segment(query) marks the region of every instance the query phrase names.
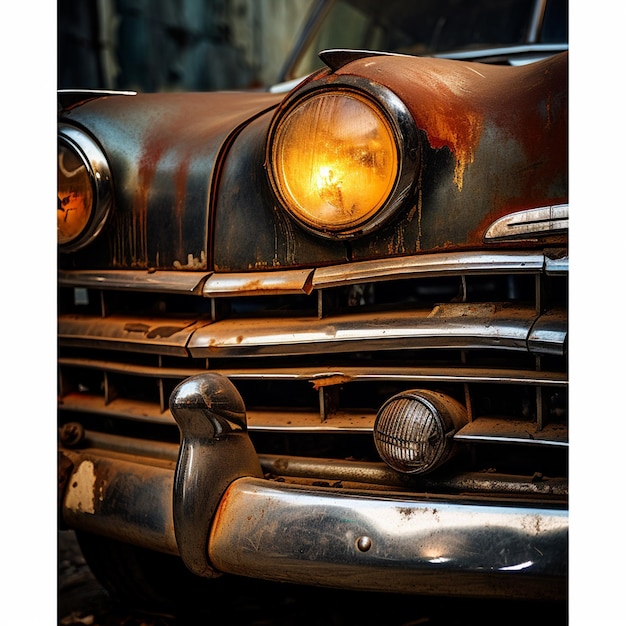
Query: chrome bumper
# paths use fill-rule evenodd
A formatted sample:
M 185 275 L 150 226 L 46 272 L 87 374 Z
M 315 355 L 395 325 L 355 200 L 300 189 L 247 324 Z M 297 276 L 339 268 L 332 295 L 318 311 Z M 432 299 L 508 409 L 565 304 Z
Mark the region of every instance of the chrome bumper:
M 427 499 L 398 492 L 307 486 L 263 480 L 257 458 L 247 435 L 237 399 L 220 379 L 202 377 L 199 381 L 183 383 L 172 408 L 184 436 L 177 462 L 141 463 L 93 450 L 62 452 L 72 464 L 61 506 L 62 518 L 69 527 L 103 535 L 181 556 L 191 572 L 207 577 L 228 573 L 270 580 L 353 589 L 407 593 L 560 599 L 566 598 L 568 515 L 566 510 L 539 506 L 517 506 L 452 497 Z
M 236 481 L 229 487 L 217 512 L 208 541 L 209 559 L 216 568 L 224 572 L 288 582 L 391 592 L 467 595 L 482 594 L 508 596 L 530 593 L 544 597 L 563 594 L 567 563 L 567 512 L 538 508 L 526 509 L 505 506 L 427 501 L 401 495 L 304 487 L 247 478 Z

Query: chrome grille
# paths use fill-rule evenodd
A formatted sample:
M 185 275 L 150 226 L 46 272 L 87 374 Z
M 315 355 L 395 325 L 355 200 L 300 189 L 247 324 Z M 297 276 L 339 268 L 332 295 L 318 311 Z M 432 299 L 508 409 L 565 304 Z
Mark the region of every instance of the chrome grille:
M 86 421 L 91 429 L 106 431 L 112 424 L 131 423 L 175 428 L 167 405 L 170 392 L 186 377 L 208 370 L 223 373 L 235 383 L 246 403 L 250 431 L 261 454 L 291 452 L 293 440 L 318 435 L 331 436 L 322 449 L 334 458 L 346 458 L 346 436 L 368 443 L 354 447 L 369 460 L 377 460 L 368 446 L 377 410 L 391 395 L 412 388 L 431 388 L 448 394 L 467 406 L 470 423 L 455 435 L 461 445 L 472 449 L 471 470 L 497 460 L 499 472 L 513 458 L 511 470 L 535 473 L 544 467 L 522 450 L 542 450 L 550 471 L 563 472 L 567 443 L 567 257 L 555 251 L 519 253 L 456 253 L 362 262 L 327 268 L 235 274 L 159 272 L 64 272 L 60 273 L 59 358 L 60 408 L 62 421 Z M 342 434 L 342 445 L 335 450 L 332 435 Z

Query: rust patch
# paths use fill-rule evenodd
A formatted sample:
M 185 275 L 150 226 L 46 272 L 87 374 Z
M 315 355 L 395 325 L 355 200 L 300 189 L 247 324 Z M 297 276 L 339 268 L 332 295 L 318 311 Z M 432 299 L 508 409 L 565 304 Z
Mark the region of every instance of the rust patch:
M 351 381 L 352 377 L 345 375 L 335 375 L 321 378 L 311 381 L 313 385 L 314 390 L 318 390 L 321 388 L 329 386 L 340 385 Z
M 467 169 L 475 160 L 478 148 L 488 128 L 497 128 L 501 138 L 511 137 L 520 141 L 528 163 L 541 164 L 542 174 L 546 177 L 554 175 L 552 169 L 561 167 L 567 133 L 566 82 L 562 79 L 567 70 L 567 56 L 556 57 L 529 66 L 511 67 L 437 59 L 405 57 L 400 64 L 397 58 L 383 56 L 351 62 L 338 71 L 337 75 L 350 74 L 383 83 L 404 101 L 419 128 L 425 133 L 428 143 L 432 149 L 449 149 L 454 159 L 453 182 L 460 191 L 463 187 Z M 543 180 L 537 180 L 537 172 L 520 172 L 519 176 L 528 178 L 530 185 L 542 188 Z M 554 141 L 545 141 L 545 132 L 554 137 Z

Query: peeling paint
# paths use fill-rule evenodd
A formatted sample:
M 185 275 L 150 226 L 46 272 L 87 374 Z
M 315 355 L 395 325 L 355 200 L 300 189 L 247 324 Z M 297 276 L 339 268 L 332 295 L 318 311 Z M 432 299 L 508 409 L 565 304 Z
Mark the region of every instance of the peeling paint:
M 66 508 L 74 512 L 83 513 L 95 514 L 94 495 L 96 478 L 94 464 L 90 461 L 83 461 L 79 466 L 73 475 L 68 487 L 65 503 Z
M 196 258 L 190 253 L 187 254 L 187 262 L 185 265 L 178 260 L 173 260 L 173 267 L 176 269 L 204 269 L 206 266 L 206 254 L 203 250 L 200 253 L 200 259 Z

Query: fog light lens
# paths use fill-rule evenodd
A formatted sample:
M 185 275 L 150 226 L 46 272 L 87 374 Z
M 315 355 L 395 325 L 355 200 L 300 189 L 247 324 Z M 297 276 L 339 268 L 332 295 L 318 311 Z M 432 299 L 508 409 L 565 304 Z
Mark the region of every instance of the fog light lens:
M 384 462 L 397 471 L 410 474 L 425 474 L 444 464 L 452 455 L 454 451 L 453 435 L 468 421 L 464 407 L 455 400 L 443 394 L 426 390 L 411 390 L 392 397 L 379 410 L 374 427 L 374 439 L 377 450 Z

